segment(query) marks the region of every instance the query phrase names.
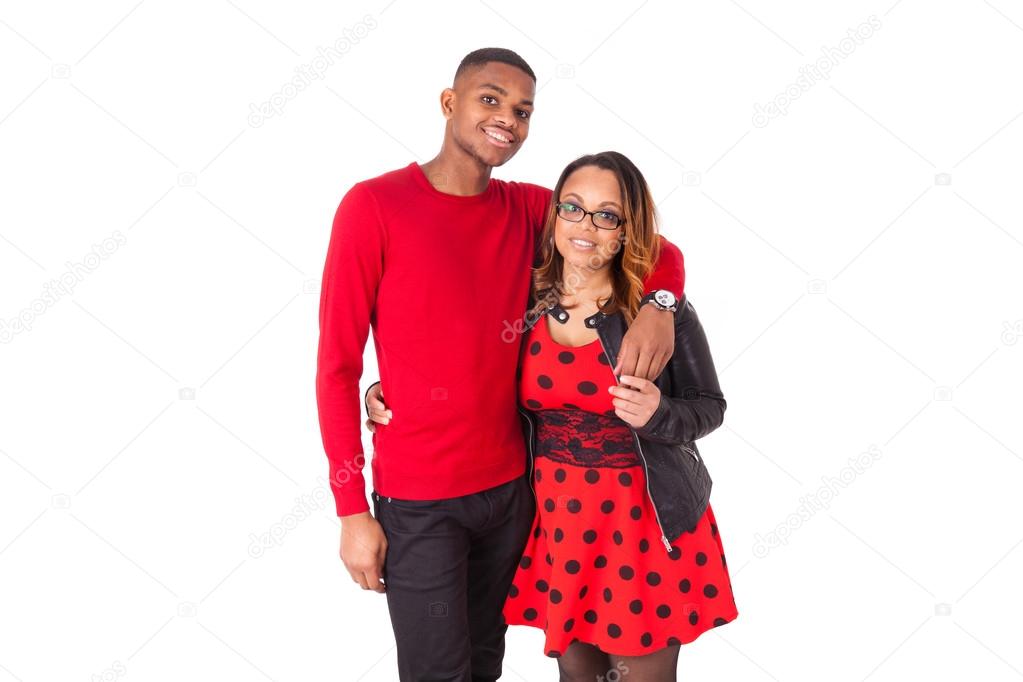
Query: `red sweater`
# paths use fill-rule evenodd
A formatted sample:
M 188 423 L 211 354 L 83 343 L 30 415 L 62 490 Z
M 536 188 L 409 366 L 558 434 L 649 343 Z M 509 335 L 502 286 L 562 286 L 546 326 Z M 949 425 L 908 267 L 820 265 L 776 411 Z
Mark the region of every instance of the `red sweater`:
M 361 379 L 365 346 L 371 326 L 383 393 L 394 416 L 389 425 L 377 425 L 373 439 L 373 488 L 381 495 L 409 499 L 439 499 L 465 495 L 504 483 L 524 473 L 527 459 L 517 411 L 516 374 L 520 334 L 514 333 L 525 314 L 535 247 L 552 191 L 537 185 L 491 179 L 485 192 L 468 197 L 446 194 L 434 189 L 416 162 L 354 185 L 342 199 L 334 218 L 321 287 L 316 388 L 320 427 L 339 517 L 368 510 L 363 472 Z M 666 288 L 681 297 L 684 274 L 682 253 L 664 238 L 657 270 L 646 280 L 647 290 Z

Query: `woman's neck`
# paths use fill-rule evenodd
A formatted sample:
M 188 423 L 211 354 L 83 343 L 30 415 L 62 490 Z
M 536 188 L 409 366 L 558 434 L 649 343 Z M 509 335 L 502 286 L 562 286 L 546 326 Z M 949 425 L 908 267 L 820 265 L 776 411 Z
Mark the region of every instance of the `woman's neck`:
M 578 274 L 575 274 L 576 268 L 570 268 L 574 272 L 566 272 L 562 278 L 561 289 L 565 294 L 563 298 L 568 304 L 573 306 L 581 304 L 596 308 L 600 302 L 610 297 L 613 292 L 613 285 L 606 269 L 594 271 L 583 268 L 578 269 Z

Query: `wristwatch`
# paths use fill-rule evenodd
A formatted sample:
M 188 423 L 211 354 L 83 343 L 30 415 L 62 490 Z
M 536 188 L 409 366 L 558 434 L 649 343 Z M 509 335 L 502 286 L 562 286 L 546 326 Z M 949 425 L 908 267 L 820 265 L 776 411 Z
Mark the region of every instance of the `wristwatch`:
M 676 312 L 678 308 L 678 301 L 675 295 L 669 290 L 660 289 L 646 294 L 641 300 L 641 306 L 649 302 L 653 304 L 657 309 L 667 311 Z

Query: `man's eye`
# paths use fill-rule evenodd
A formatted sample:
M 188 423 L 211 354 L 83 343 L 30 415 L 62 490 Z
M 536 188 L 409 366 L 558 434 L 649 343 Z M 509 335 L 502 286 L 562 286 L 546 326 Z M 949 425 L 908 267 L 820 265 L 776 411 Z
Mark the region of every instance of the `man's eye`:
M 520 117 L 524 119 L 528 119 L 530 116 L 530 112 L 523 110 L 519 110 L 518 113 Z
M 492 103 L 496 103 L 496 99 L 492 96 L 484 96 L 480 99 L 486 103 L 490 104 Z

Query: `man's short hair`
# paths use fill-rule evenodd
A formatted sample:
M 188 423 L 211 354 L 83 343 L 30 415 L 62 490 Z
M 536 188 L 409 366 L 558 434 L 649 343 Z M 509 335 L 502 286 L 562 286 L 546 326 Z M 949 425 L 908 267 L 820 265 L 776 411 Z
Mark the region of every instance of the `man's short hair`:
M 471 52 L 462 59 L 456 71 L 454 79 L 457 80 L 464 73 L 469 70 L 481 67 L 490 62 L 499 62 L 513 66 L 521 70 L 529 76 L 535 83 L 536 79 L 535 73 L 524 59 L 514 51 L 508 49 L 491 47 L 478 49 Z

